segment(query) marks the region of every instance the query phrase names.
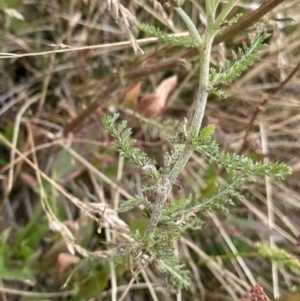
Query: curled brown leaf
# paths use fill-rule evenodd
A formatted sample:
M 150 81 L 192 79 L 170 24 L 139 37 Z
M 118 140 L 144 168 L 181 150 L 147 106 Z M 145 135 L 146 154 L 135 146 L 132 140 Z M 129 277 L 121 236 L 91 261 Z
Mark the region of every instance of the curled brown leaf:
M 154 93 L 152 93 L 146 96 L 138 103 L 137 108 L 136 108 L 138 112 L 146 117 L 150 117 L 159 116 L 163 114 L 165 112 L 166 108 L 166 101 L 170 93 L 177 85 L 177 76 L 175 75 L 164 79 L 155 90 Z

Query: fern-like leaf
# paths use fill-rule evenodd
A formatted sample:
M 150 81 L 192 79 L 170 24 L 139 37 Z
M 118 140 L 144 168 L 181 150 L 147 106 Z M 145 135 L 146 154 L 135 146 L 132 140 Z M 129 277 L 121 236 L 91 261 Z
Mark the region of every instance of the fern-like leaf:
M 252 38 L 250 34 L 248 36 L 250 44 L 248 47 L 244 42 L 243 47 L 238 49 L 238 55 L 234 52 L 232 53 L 235 60 L 232 62 L 226 61 L 225 65 L 226 67 L 224 71 L 217 72 L 215 68 L 211 68 L 210 77 L 210 84 L 212 87 L 218 84 L 227 84 L 233 80 L 241 75 L 241 73 L 251 66 L 255 61 L 257 59 L 257 55 L 258 51 L 266 47 L 265 41 L 270 35 L 263 32 L 257 29 L 255 38 Z
M 142 23 L 138 23 L 137 26 L 140 30 L 152 36 L 157 38 L 162 41 L 174 44 L 174 45 L 178 46 L 187 47 L 185 48 L 197 47 L 197 48 L 201 46 L 196 40 L 190 37 L 177 37 L 171 34 L 167 34 L 163 33 L 160 29 L 148 24 Z
M 131 129 L 126 128 L 128 122 L 123 121 L 118 125 L 115 124 L 117 119 L 120 116 L 117 114 L 112 115 L 114 116 L 106 115 L 103 116 L 103 123 L 106 129 L 110 135 L 116 139 L 113 145 L 120 153 L 124 157 L 129 159 L 139 167 L 142 168 L 144 174 L 151 177 L 155 179 L 159 179 L 159 173 L 155 166 L 155 161 L 149 157 L 143 152 L 139 149 L 132 146 L 137 142 L 130 138 L 131 133 Z

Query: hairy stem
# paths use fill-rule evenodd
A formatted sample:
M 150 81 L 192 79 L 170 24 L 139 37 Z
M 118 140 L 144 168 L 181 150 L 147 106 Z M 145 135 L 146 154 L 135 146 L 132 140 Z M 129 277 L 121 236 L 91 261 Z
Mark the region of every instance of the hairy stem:
M 226 18 L 227 16 L 233 8 L 239 1 L 240 0 L 231 0 L 223 9 L 216 20 L 216 22 L 215 26 L 216 26 L 220 27 Z
M 181 7 L 174 7 L 174 9 L 178 14 L 184 22 L 188 28 L 189 32 L 190 32 L 194 39 L 196 39 L 199 44 L 202 44 L 202 40 L 199 34 L 197 29 L 194 24 L 185 12 Z
M 199 48 L 200 56 L 199 88 L 196 103 L 196 107 L 190 128 L 188 134 L 189 138 L 196 138 L 199 134 L 199 133 L 203 118 L 207 101 L 209 81 L 209 70 L 211 51 L 214 38 L 217 32 L 214 28 L 215 6 L 207 1 L 207 27 L 202 48 Z M 156 199 L 154 204 L 150 221 L 143 239 L 152 238 L 155 232 L 164 204 L 167 199 L 172 186 L 187 163 L 193 151 L 186 146 L 182 152 L 168 176 L 161 181 L 158 186 Z

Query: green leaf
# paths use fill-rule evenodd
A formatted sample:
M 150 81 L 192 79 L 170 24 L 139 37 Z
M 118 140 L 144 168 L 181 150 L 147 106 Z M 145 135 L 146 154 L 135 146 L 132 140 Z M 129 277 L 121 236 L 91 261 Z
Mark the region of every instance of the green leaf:
M 270 35 L 263 32 L 257 29 L 255 38 L 252 38 L 250 34 L 248 36 L 251 45 L 247 46 L 244 42 L 242 48 L 238 48 L 238 55 L 234 51 L 232 54 L 234 58 L 237 58 L 232 62 L 226 61 L 225 67 L 224 71 L 217 72 L 215 68 L 210 68 L 210 84 L 212 87 L 219 84 L 227 84 L 231 82 L 236 78 L 240 76 L 242 72 L 249 68 L 254 63 L 257 58 L 258 51 L 268 46 L 264 42 Z M 219 90 L 215 90 L 214 89 L 215 93 Z
M 187 47 L 185 48 L 197 47 L 197 48 L 201 46 L 197 41 L 197 40 L 190 37 L 177 37 L 171 34 L 167 34 L 163 33 L 160 29 L 148 24 L 142 23 L 137 23 L 137 28 L 151 36 L 155 37 L 162 41 L 174 44 L 174 45 L 178 46 Z
M 137 197 L 130 199 L 127 200 L 121 204 L 118 210 L 118 212 L 125 212 L 129 211 L 143 202 L 143 198 L 138 195 L 135 196 Z
M 20 281 L 24 282 L 28 284 L 34 284 L 35 282 L 34 271 L 29 269 L 23 268 L 2 267 L 0 270 L 0 278 L 7 280 Z
M 170 258 L 166 258 L 163 260 L 159 260 L 158 262 L 158 266 L 165 274 L 166 272 L 168 284 L 170 285 L 171 289 L 175 289 L 177 291 L 188 288 L 190 284 L 190 280 L 187 274 L 190 273 L 186 270 L 184 270 L 184 265 L 179 264 L 175 258 L 171 259 Z
M 155 166 L 156 162 L 148 156 L 138 148 L 132 146 L 137 142 L 130 138 L 131 133 L 131 129 L 126 128 L 128 122 L 122 121 L 119 125 L 114 125 L 119 115 L 115 113 L 113 116 L 105 115 L 103 117 L 103 123 L 106 129 L 110 135 L 116 139 L 113 145 L 120 153 L 124 157 L 129 159 L 135 164 L 142 169 L 143 173 L 147 176 L 152 177 L 157 180 L 159 177 L 159 173 Z
M 210 140 L 215 130 L 215 125 L 208 125 L 202 129 L 200 133 L 199 138 L 201 141 L 205 141 Z

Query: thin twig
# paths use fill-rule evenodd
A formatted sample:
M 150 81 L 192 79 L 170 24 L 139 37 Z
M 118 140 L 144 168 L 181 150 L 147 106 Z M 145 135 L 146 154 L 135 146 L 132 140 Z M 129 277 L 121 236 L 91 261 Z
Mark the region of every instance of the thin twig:
M 159 301 L 158 297 L 157 296 L 153 285 L 149 279 L 149 278 L 145 269 L 143 269 L 142 268 L 141 273 L 145 281 L 145 283 L 146 283 L 150 293 L 153 301 Z
M 1 300 L 6 301 L 7 301 L 6 295 L 4 291 L 1 290 L 1 288 L 5 288 L 4 287 L 1 277 L 0 279 L 0 291 Z
M 263 99 L 259 105 L 257 105 L 255 110 L 253 113 L 251 118 L 249 122 L 244 136 L 243 141 L 241 148 L 239 152 L 240 155 L 244 153 L 248 147 L 248 143 L 247 140 L 256 119 L 259 113 L 267 103 L 271 97 L 274 97 L 291 79 L 295 74 L 300 67 L 300 62 L 299 62 L 285 80 L 281 83 L 280 83 L 278 87 L 274 89 L 271 93 L 262 95 L 262 99 Z
M 142 268 L 140 269 L 139 269 L 131 279 L 128 284 L 126 288 L 121 296 L 118 300 L 119 301 L 123 301 L 127 295 L 134 282 L 136 279 L 136 278 L 140 273 Z
M 35 151 L 38 151 L 55 146 L 68 143 L 70 139 L 68 138 L 59 138 L 59 139 L 51 141 L 51 142 L 44 143 L 36 146 Z M 103 147 L 107 147 L 107 143 L 94 141 L 92 140 L 85 139 L 79 138 L 72 138 L 72 143 L 85 143 L 89 145 L 94 145 Z M 17 157 L 15 160 L 10 162 L 0 169 L 0 174 L 2 174 L 18 163 L 23 160 L 22 157 Z M 23 155 L 27 157 L 34 151 L 31 148 L 30 150 L 25 151 L 24 150 Z
M 266 198 L 267 198 L 268 220 L 268 225 L 271 232 L 274 228 L 275 223 L 274 212 L 273 190 L 272 185 L 271 179 L 269 176 L 265 176 Z M 272 262 L 272 270 L 273 292 L 273 296 L 276 300 L 280 296 L 279 289 L 278 268 L 276 262 Z M 262 150 L 263 154 L 267 155 L 268 153 L 268 143 L 266 130 L 264 125 L 261 121 L 260 125 L 261 139 Z M 270 235 L 270 247 L 271 249 L 277 246 L 276 245 L 276 244 L 274 235 Z M 265 157 L 264 161 L 269 163 L 268 157 Z
M 126 47 L 131 45 L 130 41 L 125 41 L 121 42 L 104 44 L 100 44 L 78 47 L 73 47 L 66 45 L 61 44 L 55 45 L 50 44 L 49 47 L 60 47 L 61 49 L 39 52 L 23 53 L 19 54 L 11 53 L 0 53 L 0 59 L 12 58 L 33 57 L 51 55 L 58 53 L 74 52 L 90 50 L 99 49 L 103 49 L 103 53 L 104 52 L 118 51 Z M 136 41 L 140 44 L 145 44 L 157 42 L 159 38 L 151 37 L 149 38 L 144 38 Z M 186 32 L 180 33 L 172 34 L 172 36 L 177 37 L 187 36 L 189 34 Z
M 20 126 L 22 117 L 26 111 L 32 104 L 38 100 L 38 96 L 34 96 L 25 103 L 22 106 L 18 112 L 16 118 L 14 126 L 14 130 L 13 134 L 12 143 L 13 147 L 11 148 L 10 155 L 10 162 L 14 161 L 16 152 L 15 151 L 18 139 Z M 0 213 L 4 207 L 13 186 L 14 176 L 14 168 L 12 165 L 8 173 L 7 187 L 5 193 L 5 195 L 0 207 Z

